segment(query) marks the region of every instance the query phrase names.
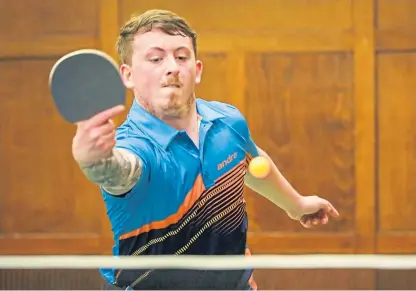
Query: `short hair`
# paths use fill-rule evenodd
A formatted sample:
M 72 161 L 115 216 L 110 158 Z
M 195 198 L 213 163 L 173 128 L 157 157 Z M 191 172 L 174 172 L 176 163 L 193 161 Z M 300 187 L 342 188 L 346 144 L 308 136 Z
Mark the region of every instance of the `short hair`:
M 149 10 L 141 14 L 135 14 L 121 27 L 116 45 L 118 56 L 120 62 L 130 64 L 132 55 L 132 43 L 137 33 L 150 31 L 154 28 L 160 29 L 165 33 L 171 35 L 180 35 L 189 37 L 192 39 L 193 49 L 196 57 L 197 53 L 197 35 L 185 19 L 170 11 L 153 9 L 154 10 Z

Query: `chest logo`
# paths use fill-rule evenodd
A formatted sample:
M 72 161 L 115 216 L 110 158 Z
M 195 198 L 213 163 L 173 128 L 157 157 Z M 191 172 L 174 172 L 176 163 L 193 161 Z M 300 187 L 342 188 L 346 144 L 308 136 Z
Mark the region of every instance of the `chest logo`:
M 232 162 L 233 160 L 237 158 L 237 152 L 233 152 L 235 153 L 230 154 L 227 159 L 226 159 L 220 163 L 218 164 L 217 169 L 217 170 L 221 170 L 222 169 Z

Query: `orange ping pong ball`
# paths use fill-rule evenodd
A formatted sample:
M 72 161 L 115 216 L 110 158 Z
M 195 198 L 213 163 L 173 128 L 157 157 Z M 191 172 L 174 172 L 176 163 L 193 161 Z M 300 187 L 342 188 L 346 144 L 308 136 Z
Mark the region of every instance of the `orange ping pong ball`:
M 250 161 L 248 169 L 251 175 L 257 178 L 265 178 L 269 174 L 271 166 L 269 161 L 266 157 L 262 156 L 257 156 Z

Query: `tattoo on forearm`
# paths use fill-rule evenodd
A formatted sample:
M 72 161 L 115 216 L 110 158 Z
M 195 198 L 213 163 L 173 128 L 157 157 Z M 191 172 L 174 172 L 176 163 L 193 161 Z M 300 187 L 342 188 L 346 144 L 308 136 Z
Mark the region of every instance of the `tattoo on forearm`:
M 91 165 L 85 166 L 81 166 L 81 168 L 89 180 L 99 185 L 100 185 L 112 194 L 120 195 L 130 190 L 140 178 L 142 171 L 142 160 L 126 150 L 120 149 L 114 149 L 111 157 L 100 161 Z

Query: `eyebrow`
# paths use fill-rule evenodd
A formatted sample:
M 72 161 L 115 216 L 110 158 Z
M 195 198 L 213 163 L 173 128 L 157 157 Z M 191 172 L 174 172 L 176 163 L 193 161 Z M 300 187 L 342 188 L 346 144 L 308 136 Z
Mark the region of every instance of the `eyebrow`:
M 162 52 L 166 51 L 163 48 L 155 46 L 153 46 L 149 48 L 149 51 L 154 50 L 160 51 Z M 180 50 L 184 49 L 189 51 L 190 49 L 188 47 L 184 46 L 181 46 L 177 48 L 176 47 L 175 52 L 176 52 Z
M 150 47 L 148 50 L 148 51 L 155 50 L 162 51 L 162 52 L 165 50 L 159 47 L 153 46 L 154 47 Z

